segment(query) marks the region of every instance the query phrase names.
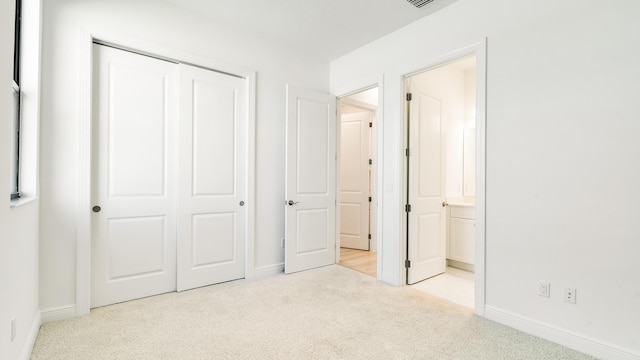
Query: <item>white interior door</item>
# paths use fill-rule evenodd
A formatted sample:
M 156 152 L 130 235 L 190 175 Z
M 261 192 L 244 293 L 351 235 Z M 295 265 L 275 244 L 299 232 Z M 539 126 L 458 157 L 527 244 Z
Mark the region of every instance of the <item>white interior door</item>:
M 370 246 L 369 232 L 370 192 L 370 124 L 373 118 L 370 111 L 341 115 L 340 186 L 340 247 L 364 250 L 369 250 Z
M 246 208 L 252 204 L 245 204 L 247 191 L 247 141 L 246 80 L 240 78 L 186 65 L 180 64 L 181 122 L 180 127 L 180 179 L 178 233 L 178 291 L 241 278 L 245 277 L 245 236 Z
M 93 198 L 95 206 L 92 221 L 92 259 L 91 308 L 176 290 L 176 211 L 175 207 L 177 168 L 176 154 L 177 114 L 177 66 L 172 63 L 100 45 L 94 45 L 94 145 Z
M 335 211 L 336 205 L 336 118 L 335 97 L 293 87 L 287 86 L 286 160 L 285 209 L 285 234 L 286 238 L 285 255 L 285 272 L 290 273 L 327 265 L 335 263 L 336 219 Z
M 410 123 L 409 130 L 410 134 L 409 181 L 409 203 L 412 207 L 408 213 L 408 255 L 409 265 L 407 275 L 407 282 L 411 284 L 442 273 L 446 272 L 446 225 L 445 210 L 443 206 L 445 185 L 444 176 L 444 161 L 443 130 L 441 114 L 441 101 L 426 94 L 417 89 L 412 89 L 412 99 L 410 103 Z

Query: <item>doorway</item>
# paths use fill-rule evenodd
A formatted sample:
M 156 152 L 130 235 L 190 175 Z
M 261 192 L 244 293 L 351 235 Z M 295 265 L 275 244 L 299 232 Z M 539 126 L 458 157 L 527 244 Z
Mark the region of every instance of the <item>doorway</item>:
M 378 107 L 378 87 L 374 86 L 357 92 L 339 99 L 340 119 L 339 180 L 340 201 L 339 206 L 339 264 L 373 277 L 377 277 L 377 245 L 376 226 L 375 222 L 377 217 L 376 171 L 377 167 L 376 150 L 376 118 Z
M 406 227 L 407 231 L 406 282 L 418 289 L 468 307 L 474 308 L 475 225 L 476 153 L 476 55 L 468 55 L 405 77 L 406 101 L 406 194 Z

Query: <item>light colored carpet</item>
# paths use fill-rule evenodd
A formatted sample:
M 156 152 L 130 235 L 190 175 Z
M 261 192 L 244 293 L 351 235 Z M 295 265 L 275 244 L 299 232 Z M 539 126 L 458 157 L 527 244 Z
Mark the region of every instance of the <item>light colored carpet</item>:
M 350 269 L 335 265 L 290 275 L 281 275 L 253 281 L 241 280 L 179 293 L 172 293 L 95 309 L 87 316 L 44 325 L 40 331 L 30 359 L 352 359 L 593 359 L 574 351 L 475 316 L 470 309 L 450 303 L 410 287 L 393 287 Z

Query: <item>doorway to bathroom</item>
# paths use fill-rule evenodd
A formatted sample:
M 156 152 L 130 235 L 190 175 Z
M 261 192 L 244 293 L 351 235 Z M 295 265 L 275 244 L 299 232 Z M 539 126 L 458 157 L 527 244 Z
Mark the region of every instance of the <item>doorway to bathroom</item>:
M 406 101 L 406 149 L 405 157 L 406 183 L 405 187 L 406 207 L 407 254 L 405 263 L 407 284 L 434 295 L 468 307 L 474 308 L 475 234 L 476 156 L 476 111 L 477 107 L 476 84 L 476 55 L 468 55 L 405 77 Z
M 339 264 L 374 277 L 377 277 L 377 246 L 376 221 L 377 206 L 376 181 L 377 177 L 376 140 L 376 118 L 378 107 L 378 87 L 374 86 L 357 92 L 339 99 L 339 149 L 338 162 L 339 174 L 338 178 L 339 186 Z

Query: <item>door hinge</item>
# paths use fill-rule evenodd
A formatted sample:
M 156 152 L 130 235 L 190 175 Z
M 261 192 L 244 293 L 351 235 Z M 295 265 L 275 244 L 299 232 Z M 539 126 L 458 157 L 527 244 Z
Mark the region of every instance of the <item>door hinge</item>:
M 372 159 L 369 159 L 369 165 L 372 165 Z
M 405 211 L 407 212 L 411 212 L 411 206 L 410 204 L 406 204 L 405 207 Z
M 409 148 L 405 149 L 405 156 L 407 156 L 407 157 L 411 155 L 411 152 Z
M 406 99 L 407 101 L 411 101 L 412 99 L 412 93 L 407 93 L 406 95 Z
M 405 260 L 405 268 L 409 268 L 411 267 L 411 263 L 410 260 L 406 259 L 408 260 Z
M 372 128 L 372 122 L 369 122 L 369 127 Z
M 372 198 L 371 195 L 368 199 L 369 202 L 372 202 Z
M 368 239 L 371 240 L 372 239 L 372 235 L 370 234 L 368 234 Z

